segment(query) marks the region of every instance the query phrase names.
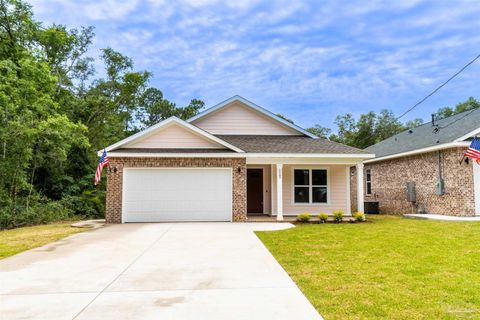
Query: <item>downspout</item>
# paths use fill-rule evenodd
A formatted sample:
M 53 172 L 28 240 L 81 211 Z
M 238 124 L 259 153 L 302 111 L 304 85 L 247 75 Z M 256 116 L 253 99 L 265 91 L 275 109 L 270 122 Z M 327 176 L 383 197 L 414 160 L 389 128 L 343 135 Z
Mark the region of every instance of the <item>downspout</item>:
M 442 155 L 440 150 L 436 153 L 438 153 L 438 178 L 436 186 L 436 194 L 440 196 L 444 195 L 444 187 L 443 174 L 442 159 Z

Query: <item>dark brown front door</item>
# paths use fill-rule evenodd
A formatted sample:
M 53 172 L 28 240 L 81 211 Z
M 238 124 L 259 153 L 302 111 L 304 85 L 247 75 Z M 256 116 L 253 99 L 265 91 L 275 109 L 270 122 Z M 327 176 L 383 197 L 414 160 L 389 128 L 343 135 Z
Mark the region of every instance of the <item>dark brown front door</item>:
M 263 214 L 263 169 L 247 169 L 247 214 Z

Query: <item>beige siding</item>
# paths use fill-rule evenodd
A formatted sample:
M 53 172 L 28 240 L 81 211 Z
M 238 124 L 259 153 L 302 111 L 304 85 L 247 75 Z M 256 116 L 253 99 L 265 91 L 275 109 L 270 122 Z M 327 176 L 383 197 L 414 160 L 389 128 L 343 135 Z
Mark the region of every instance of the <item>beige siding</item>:
M 193 122 L 194 125 L 212 134 L 239 135 L 301 135 L 300 133 L 254 110 L 240 102 L 235 101 L 220 110 Z
M 330 214 L 335 210 L 342 209 L 346 214 L 347 210 L 347 199 L 346 166 L 342 165 L 312 166 L 306 165 L 283 165 L 283 215 L 296 215 L 304 212 L 308 212 L 313 215 L 318 215 L 319 212 L 325 212 Z M 293 204 L 293 168 L 300 168 L 304 169 L 317 168 L 328 169 L 328 174 L 329 200 L 329 204 Z M 272 170 L 273 180 L 272 191 L 273 213 L 276 213 L 276 170 Z
M 174 124 L 155 132 L 139 140 L 127 145 L 126 147 L 133 148 L 193 148 L 224 149 L 224 147 L 218 144 L 196 134 L 180 126 Z

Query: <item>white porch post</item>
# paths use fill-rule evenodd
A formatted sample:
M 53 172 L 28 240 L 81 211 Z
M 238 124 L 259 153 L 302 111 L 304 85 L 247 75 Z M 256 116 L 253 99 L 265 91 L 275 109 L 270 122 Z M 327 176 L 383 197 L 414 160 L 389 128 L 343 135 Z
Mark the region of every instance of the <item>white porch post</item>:
M 346 173 L 346 196 L 346 215 L 349 216 L 351 215 L 351 198 L 350 181 L 351 177 L 350 176 L 350 167 L 348 164 L 345 169 Z
M 480 165 L 474 161 L 472 160 L 473 171 L 474 191 L 475 212 L 475 216 L 480 216 Z
M 357 211 L 362 212 L 364 212 L 364 176 L 363 171 L 364 167 L 363 163 L 359 163 L 356 165 L 357 177 Z
M 277 200 L 277 220 L 279 221 L 283 221 L 283 186 L 282 182 L 283 176 L 283 164 L 276 164 L 276 170 L 277 170 L 276 174 L 276 178 Z

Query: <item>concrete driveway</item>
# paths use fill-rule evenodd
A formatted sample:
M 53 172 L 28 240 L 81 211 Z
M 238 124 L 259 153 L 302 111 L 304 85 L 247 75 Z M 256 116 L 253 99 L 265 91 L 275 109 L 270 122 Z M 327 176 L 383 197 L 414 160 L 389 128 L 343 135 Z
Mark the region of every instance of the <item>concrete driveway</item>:
M 175 319 L 243 319 L 247 320 L 264 319 L 322 319 L 286 273 L 254 234 L 253 230 L 285 228 L 290 224 L 250 223 L 168 223 L 162 224 L 134 224 L 114 225 L 93 231 L 77 234 L 62 240 L 0 261 L 0 319 L 160 319 L 164 320 Z

